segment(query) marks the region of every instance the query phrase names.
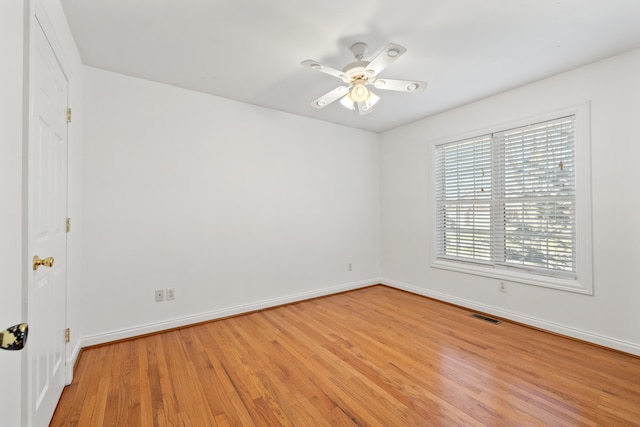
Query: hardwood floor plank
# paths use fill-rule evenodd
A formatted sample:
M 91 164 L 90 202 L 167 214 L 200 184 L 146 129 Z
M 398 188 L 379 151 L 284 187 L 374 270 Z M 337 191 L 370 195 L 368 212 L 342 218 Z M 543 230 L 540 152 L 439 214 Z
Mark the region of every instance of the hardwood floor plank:
M 263 314 L 257 314 L 253 316 L 247 316 L 242 319 L 246 322 L 242 327 L 251 330 L 260 330 L 260 334 L 254 336 L 255 344 L 260 348 L 269 348 L 269 352 L 261 365 L 265 371 L 273 370 L 279 381 L 274 381 L 273 385 L 281 399 L 289 402 L 291 408 L 287 412 L 291 414 L 294 425 L 308 425 L 312 424 L 323 425 L 331 425 L 323 420 L 331 419 L 331 413 L 327 411 L 321 412 L 326 406 L 311 403 L 317 396 L 317 391 L 315 385 L 309 381 L 305 380 L 310 375 L 299 368 L 299 360 L 294 359 L 291 355 L 278 341 L 280 335 L 278 330 L 268 321 L 268 317 Z M 288 381 L 293 376 L 301 380 L 295 383 Z
M 298 328 L 297 335 L 306 336 L 311 339 L 305 341 L 310 347 L 311 358 L 305 358 L 308 362 L 312 360 L 316 362 L 313 366 L 316 373 L 323 373 L 322 377 L 330 378 L 329 382 L 321 383 L 324 391 L 336 393 L 331 395 L 332 399 L 340 403 L 343 411 L 350 414 L 357 413 L 359 418 L 367 425 L 375 425 L 385 421 L 388 426 L 389 419 L 364 418 L 369 416 L 367 407 L 362 405 L 357 392 L 355 393 L 343 382 L 338 374 L 343 374 L 353 377 L 355 372 L 352 366 L 343 363 L 336 351 L 336 347 L 328 343 L 320 345 L 327 338 L 330 342 L 333 338 L 333 327 L 344 329 L 344 323 L 339 322 L 333 325 L 327 324 L 328 318 L 314 319 L 306 316 L 304 311 L 296 311 L 300 306 L 292 306 L 286 311 L 282 311 L 286 324 L 281 324 L 284 332 L 294 326 Z M 422 420 L 427 421 L 438 416 L 428 412 L 424 412 Z M 318 335 L 318 327 L 326 327 L 327 333 L 323 335 Z M 343 335 L 342 340 L 349 340 L 349 335 Z M 300 360 L 305 360 L 304 354 L 299 354 Z M 442 400 L 442 405 L 449 405 L 447 401 Z M 354 407 L 354 412 L 346 409 Z M 468 426 L 471 420 L 465 420 Z M 293 312 L 289 317 L 288 312 Z M 385 418 L 386 411 L 382 414 Z M 350 416 L 354 418 L 355 414 Z
M 203 359 L 206 367 L 210 366 L 211 373 L 205 370 L 206 378 L 211 380 L 209 384 L 205 387 L 209 401 L 213 401 L 217 408 L 225 417 L 231 425 L 251 425 L 251 418 L 240 396 L 237 392 L 229 375 L 222 362 L 217 356 L 224 353 L 225 345 L 220 346 L 215 340 L 210 330 L 207 326 L 202 324 L 203 328 L 197 328 L 196 332 L 199 337 L 202 337 L 201 342 L 204 349 Z
M 495 325 L 472 318 L 467 310 L 383 286 L 372 287 L 292 304 L 155 335 L 83 350 L 73 383 L 65 389 L 51 426 L 251 426 L 524 426 L 640 426 L 640 358 L 627 355 L 508 322 Z

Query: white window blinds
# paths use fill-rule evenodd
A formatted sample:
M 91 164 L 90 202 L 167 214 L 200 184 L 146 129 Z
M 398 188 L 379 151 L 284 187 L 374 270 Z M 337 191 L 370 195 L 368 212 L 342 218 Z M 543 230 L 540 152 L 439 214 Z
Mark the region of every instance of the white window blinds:
M 476 138 L 449 144 L 439 147 L 436 163 L 437 174 L 436 178 L 438 223 L 437 228 L 437 244 L 440 249 L 439 255 L 447 258 L 485 262 L 491 262 L 491 179 L 492 172 L 491 139 L 489 135 Z
M 575 115 L 457 142 L 436 146 L 436 164 L 437 256 L 440 258 L 486 264 L 496 268 L 518 269 L 541 274 L 565 277 L 576 277 L 575 160 Z
M 575 274 L 575 204 L 574 117 L 567 117 L 494 134 L 494 186 L 496 194 L 494 205 L 494 224 L 495 236 L 494 243 L 495 263 L 546 272 Z

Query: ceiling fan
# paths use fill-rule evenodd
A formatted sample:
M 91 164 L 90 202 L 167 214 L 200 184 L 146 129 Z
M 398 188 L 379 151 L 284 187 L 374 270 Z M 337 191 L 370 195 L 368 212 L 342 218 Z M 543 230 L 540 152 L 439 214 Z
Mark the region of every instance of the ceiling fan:
M 340 78 L 345 84 L 334 89 L 313 101 L 310 105 L 319 110 L 340 99 L 340 103 L 349 110 L 357 110 L 361 116 L 370 113 L 374 105 L 379 101 L 380 97 L 373 93 L 367 86 L 373 86 L 377 89 L 404 92 L 421 92 L 427 87 L 427 82 L 399 80 L 382 78 L 377 78 L 380 72 L 406 52 L 406 48 L 392 43 L 388 45 L 370 61 L 364 61 L 363 59 L 368 47 L 366 43 L 358 42 L 352 45 L 350 49 L 357 60 L 346 65 L 342 71 L 322 64 L 314 60 L 304 60 L 301 64 L 330 75 Z

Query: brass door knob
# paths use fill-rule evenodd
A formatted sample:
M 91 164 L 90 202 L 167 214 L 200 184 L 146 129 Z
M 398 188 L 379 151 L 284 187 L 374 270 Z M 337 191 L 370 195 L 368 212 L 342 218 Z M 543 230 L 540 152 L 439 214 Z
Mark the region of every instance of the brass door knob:
M 54 259 L 53 257 L 49 257 L 42 259 L 39 258 L 36 254 L 33 259 L 33 270 L 37 270 L 39 266 L 52 267 L 54 263 Z

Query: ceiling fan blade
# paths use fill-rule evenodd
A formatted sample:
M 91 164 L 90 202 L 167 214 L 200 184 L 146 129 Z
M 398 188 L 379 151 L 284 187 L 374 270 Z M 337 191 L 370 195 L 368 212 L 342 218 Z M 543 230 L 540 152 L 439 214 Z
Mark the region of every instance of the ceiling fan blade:
M 301 62 L 301 65 L 307 66 L 313 69 L 335 77 L 341 78 L 345 77 L 345 73 L 341 71 L 331 67 L 322 64 L 314 60 L 306 60 Z
M 387 90 L 416 93 L 421 92 L 425 90 L 427 86 L 427 82 L 415 81 L 398 80 L 390 79 L 376 79 L 373 84 L 377 89 Z
M 406 48 L 402 46 L 395 44 L 391 43 L 386 46 L 368 65 L 365 70 L 365 75 L 374 76 L 378 74 L 385 68 L 394 61 L 406 52 Z
M 349 92 L 349 86 L 340 86 L 323 95 L 312 102 L 311 106 L 317 109 L 321 109 L 334 102 L 345 95 Z

